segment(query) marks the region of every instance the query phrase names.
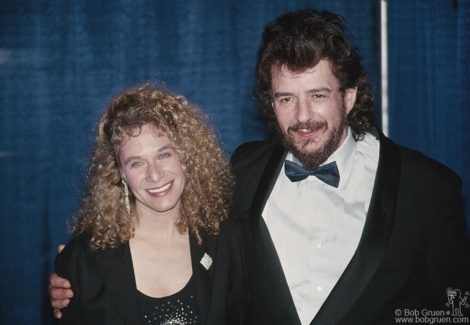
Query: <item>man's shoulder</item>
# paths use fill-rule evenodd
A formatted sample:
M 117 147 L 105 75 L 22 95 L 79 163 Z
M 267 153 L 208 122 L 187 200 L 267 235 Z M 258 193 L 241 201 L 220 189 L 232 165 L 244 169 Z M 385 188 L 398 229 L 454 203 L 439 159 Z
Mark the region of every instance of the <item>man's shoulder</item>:
M 391 144 L 397 148 L 400 156 L 401 166 L 401 170 L 414 178 L 419 177 L 430 180 L 449 180 L 453 182 L 460 182 L 460 177 L 449 167 L 433 158 L 428 156 L 422 152 L 399 144 L 397 144 L 388 138 L 382 139 Z M 385 144 L 382 140 L 381 146 Z
M 275 147 L 275 145 L 272 141 L 266 140 L 259 141 L 255 141 L 249 142 L 244 143 L 237 147 L 233 154 L 232 153 L 231 162 L 233 164 L 238 164 L 242 162 L 257 160 L 261 157 L 265 156 L 266 158 L 270 154 Z
M 260 140 L 256 141 L 246 142 L 237 147 L 234 153 L 239 153 L 254 152 L 272 149 L 275 146 L 273 141 L 267 140 Z
M 399 145 L 400 154 L 402 159 L 402 167 L 408 169 L 413 173 L 420 174 L 427 178 L 444 180 L 460 181 L 460 177 L 449 167 L 433 158 L 432 158 L 417 150 L 404 147 Z

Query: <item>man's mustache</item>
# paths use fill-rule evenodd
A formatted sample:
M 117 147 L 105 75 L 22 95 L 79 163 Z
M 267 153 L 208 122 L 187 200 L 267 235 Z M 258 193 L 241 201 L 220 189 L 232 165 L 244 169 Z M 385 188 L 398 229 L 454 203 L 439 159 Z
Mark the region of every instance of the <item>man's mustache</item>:
M 293 131 L 295 132 L 303 129 L 312 130 L 320 128 L 326 128 L 326 126 L 327 126 L 325 122 L 317 122 L 314 121 L 310 122 L 299 122 L 288 127 L 288 132 Z

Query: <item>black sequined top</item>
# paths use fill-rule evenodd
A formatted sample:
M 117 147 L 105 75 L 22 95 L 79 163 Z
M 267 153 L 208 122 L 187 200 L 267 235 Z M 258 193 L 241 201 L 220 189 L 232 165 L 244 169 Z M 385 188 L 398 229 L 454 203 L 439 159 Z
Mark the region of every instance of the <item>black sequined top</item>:
M 140 292 L 138 292 L 140 306 L 143 319 L 143 324 L 148 325 L 195 325 L 200 324 L 196 309 L 195 293 L 193 281 L 194 281 L 192 276 L 191 278 L 184 288 L 180 291 L 167 297 L 159 298 L 150 297 Z

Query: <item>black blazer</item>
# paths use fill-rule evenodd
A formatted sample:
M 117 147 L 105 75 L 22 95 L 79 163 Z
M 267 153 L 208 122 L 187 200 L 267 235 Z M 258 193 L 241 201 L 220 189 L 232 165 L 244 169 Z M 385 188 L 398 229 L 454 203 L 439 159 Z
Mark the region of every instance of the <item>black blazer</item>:
M 128 243 L 121 245 L 115 249 L 91 252 L 88 247 L 90 234 L 83 234 L 72 239 L 57 257 L 55 262 L 56 272 L 59 276 L 67 278 L 71 283 L 75 295 L 68 306 L 62 310 L 63 316 L 58 324 L 95 324 L 99 325 L 110 324 L 116 325 L 121 324 L 143 324 L 139 305 L 130 249 Z M 238 224 L 227 222 L 222 225 L 221 234 L 208 236 L 201 245 L 196 245 L 194 238 L 190 237 L 190 246 L 194 280 L 196 292 L 196 301 L 198 314 L 203 324 L 244 324 L 247 294 L 243 264 L 242 250 L 240 248 Z M 208 270 L 199 263 L 206 252 L 213 260 L 212 264 Z
M 399 146 L 374 129 L 376 136 L 380 138 L 380 157 L 370 205 L 361 239 L 355 254 L 329 296 L 310 324 L 395 324 L 395 311 L 430 309 L 449 312 L 446 289 L 451 288 L 469 292 L 470 264 L 470 248 L 465 236 L 466 223 L 460 197 L 461 179 L 447 167 L 417 152 Z M 301 324 L 299 319 L 275 248 L 261 214 L 278 176 L 286 155 L 285 149 L 265 141 L 243 144 L 232 155 L 232 164 L 237 180 L 237 188 L 232 209 L 233 216 L 239 219 L 242 225 L 249 282 L 252 296 L 249 324 Z M 466 314 L 470 316 L 470 308 Z

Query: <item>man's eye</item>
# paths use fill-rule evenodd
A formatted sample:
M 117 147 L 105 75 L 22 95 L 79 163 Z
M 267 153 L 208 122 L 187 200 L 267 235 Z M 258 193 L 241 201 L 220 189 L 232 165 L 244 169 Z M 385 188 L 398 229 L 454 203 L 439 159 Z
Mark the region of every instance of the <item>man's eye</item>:
M 281 98 L 280 101 L 281 103 L 285 103 L 290 101 L 293 99 L 290 97 L 283 97 L 285 98 Z

